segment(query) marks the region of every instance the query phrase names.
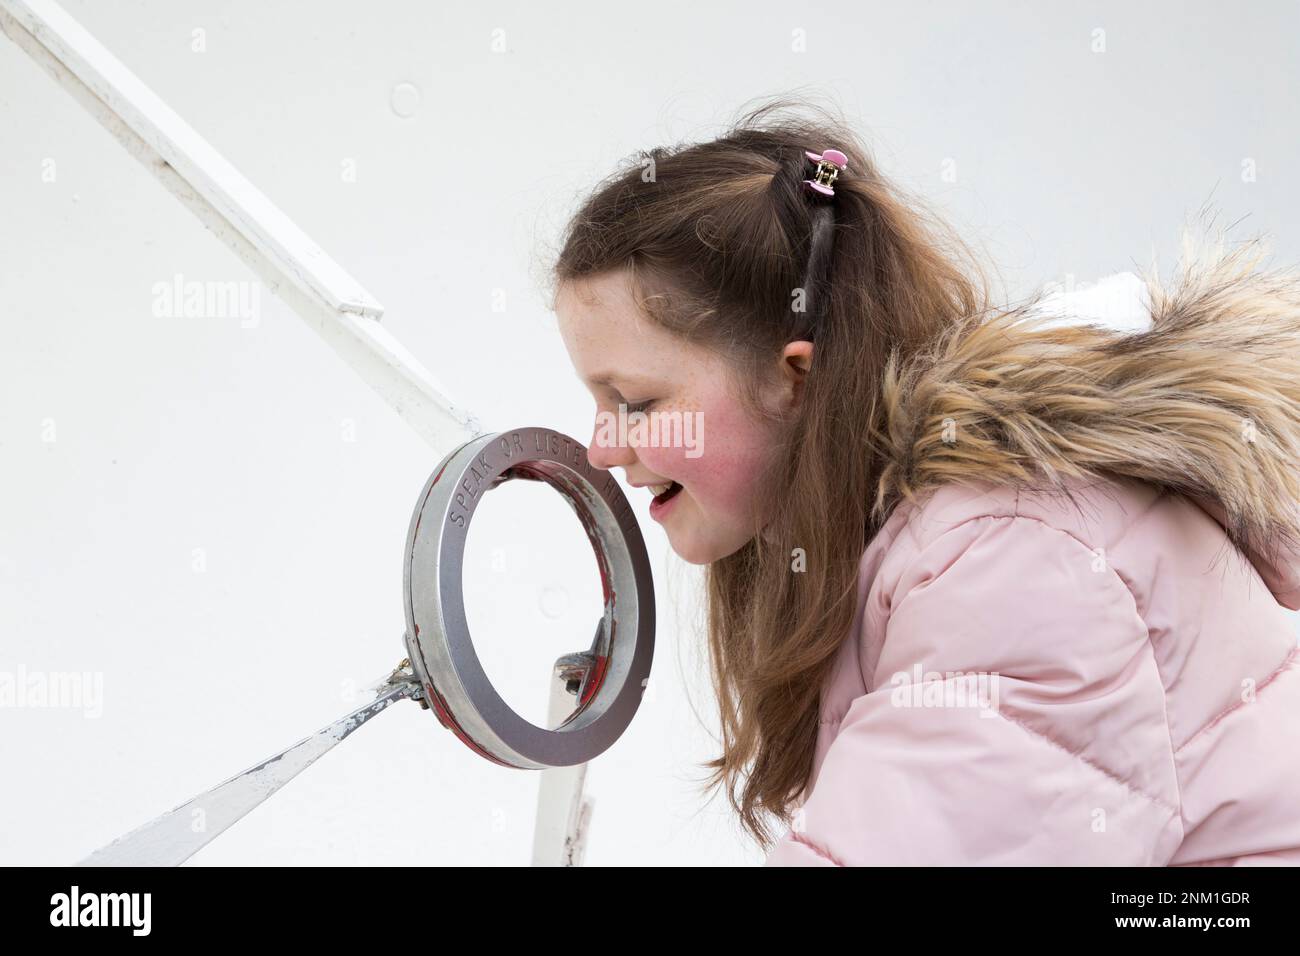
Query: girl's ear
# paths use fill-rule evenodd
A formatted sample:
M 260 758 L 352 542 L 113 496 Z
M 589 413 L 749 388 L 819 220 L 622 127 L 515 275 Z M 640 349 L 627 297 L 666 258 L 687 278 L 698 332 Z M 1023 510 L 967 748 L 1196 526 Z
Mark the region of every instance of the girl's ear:
M 789 343 L 784 347 L 780 360 L 780 368 L 786 388 L 787 406 L 792 407 L 797 406 L 802 399 L 804 381 L 811 366 L 814 347 L 812 341 L 798 340 Z

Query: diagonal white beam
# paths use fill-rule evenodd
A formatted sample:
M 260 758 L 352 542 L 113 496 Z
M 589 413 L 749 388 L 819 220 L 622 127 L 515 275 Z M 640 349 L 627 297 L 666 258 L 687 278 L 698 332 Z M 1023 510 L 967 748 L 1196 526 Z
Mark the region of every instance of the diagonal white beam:
M 384 398 L 437 451 L 444 454 L 485 430 L 469 410 L 452 402 L 430 372 L 377 322 L 384 308 L 350 275 L 176 113 L 53 0 L 0 0 L 0 29 L 47 71 L 207 226 Z

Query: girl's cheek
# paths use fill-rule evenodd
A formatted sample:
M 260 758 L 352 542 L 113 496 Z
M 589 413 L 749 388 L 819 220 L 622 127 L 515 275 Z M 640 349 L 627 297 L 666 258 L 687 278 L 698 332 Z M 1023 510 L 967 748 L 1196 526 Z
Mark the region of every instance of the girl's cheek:
M 745 418 L 736 414 L 727 406 L 704 409 L 694 448 L 648 448 L 642 458 L 652 471 L 678 481 L 706 508 L 727 512 L 743 513 L 754 490 L 755 478 L 765 461 L 766 445 L 761 433 Z M 648 456 L 649 451 L 656 453 L 661 459 L 656 465 Z

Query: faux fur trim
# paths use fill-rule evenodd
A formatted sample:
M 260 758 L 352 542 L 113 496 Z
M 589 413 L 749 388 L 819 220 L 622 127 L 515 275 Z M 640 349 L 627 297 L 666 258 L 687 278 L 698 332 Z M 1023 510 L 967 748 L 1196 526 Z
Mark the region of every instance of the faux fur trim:
M 1087 323 L 1048 328 L 1037 306 L 1041 292 L 1024 305 L 961 321 L 929 349 L 906 362 L 890 361 L 883 382 L 887 434 L 878 437 L 890 463 L 879 479 L 875 507 L 878 518 L 903 499 L 915 502 L 941 483 L 979 481 L 1064 489 L 1067 478 L 1136 478 L 1207 503 L 1237 548 L 1268 563 L 1288 561 L 1300 551 L 1300 279 L 1292 272 L 1258 270 L 1265 251 L 1257 238 L 1228 249 L 1222 237 L 1209 241 L 1186 234 L 1175 282 L 1164 286 L 1154 266 L 1143 272 L 1151 328 L 1127 333 Z

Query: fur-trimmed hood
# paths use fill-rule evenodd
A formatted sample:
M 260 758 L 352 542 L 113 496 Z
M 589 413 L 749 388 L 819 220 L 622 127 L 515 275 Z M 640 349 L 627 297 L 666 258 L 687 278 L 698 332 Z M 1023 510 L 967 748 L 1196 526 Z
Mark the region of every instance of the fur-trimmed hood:
M 960 323 L 924 353 L 888 366 L 882 388 L 887 434 L 880 437 L 889 461 L 877 487 L 877 514 L 948 482 L 990 481 L 1028 487 L 1080 478 L 1130 477 L 1191 498 L 1221 521 L 1230 540 L 1254 562 L 1266 582 L 1286 607 L 1300 607 L 1300 278 L 1291 272 L 1258 270 L 1264 251 L 1256 239 L 1228 249 L 1221 238 L 1210 242 L 1185 236 L 1183 255 L 1172 284 L 1163 284 L 1154 265 L 1142 275 L 1151 327 L 1126 333 L 1081 319 L 1077 324 L 1053 324 L 1038 293 L 1023 305 Z

